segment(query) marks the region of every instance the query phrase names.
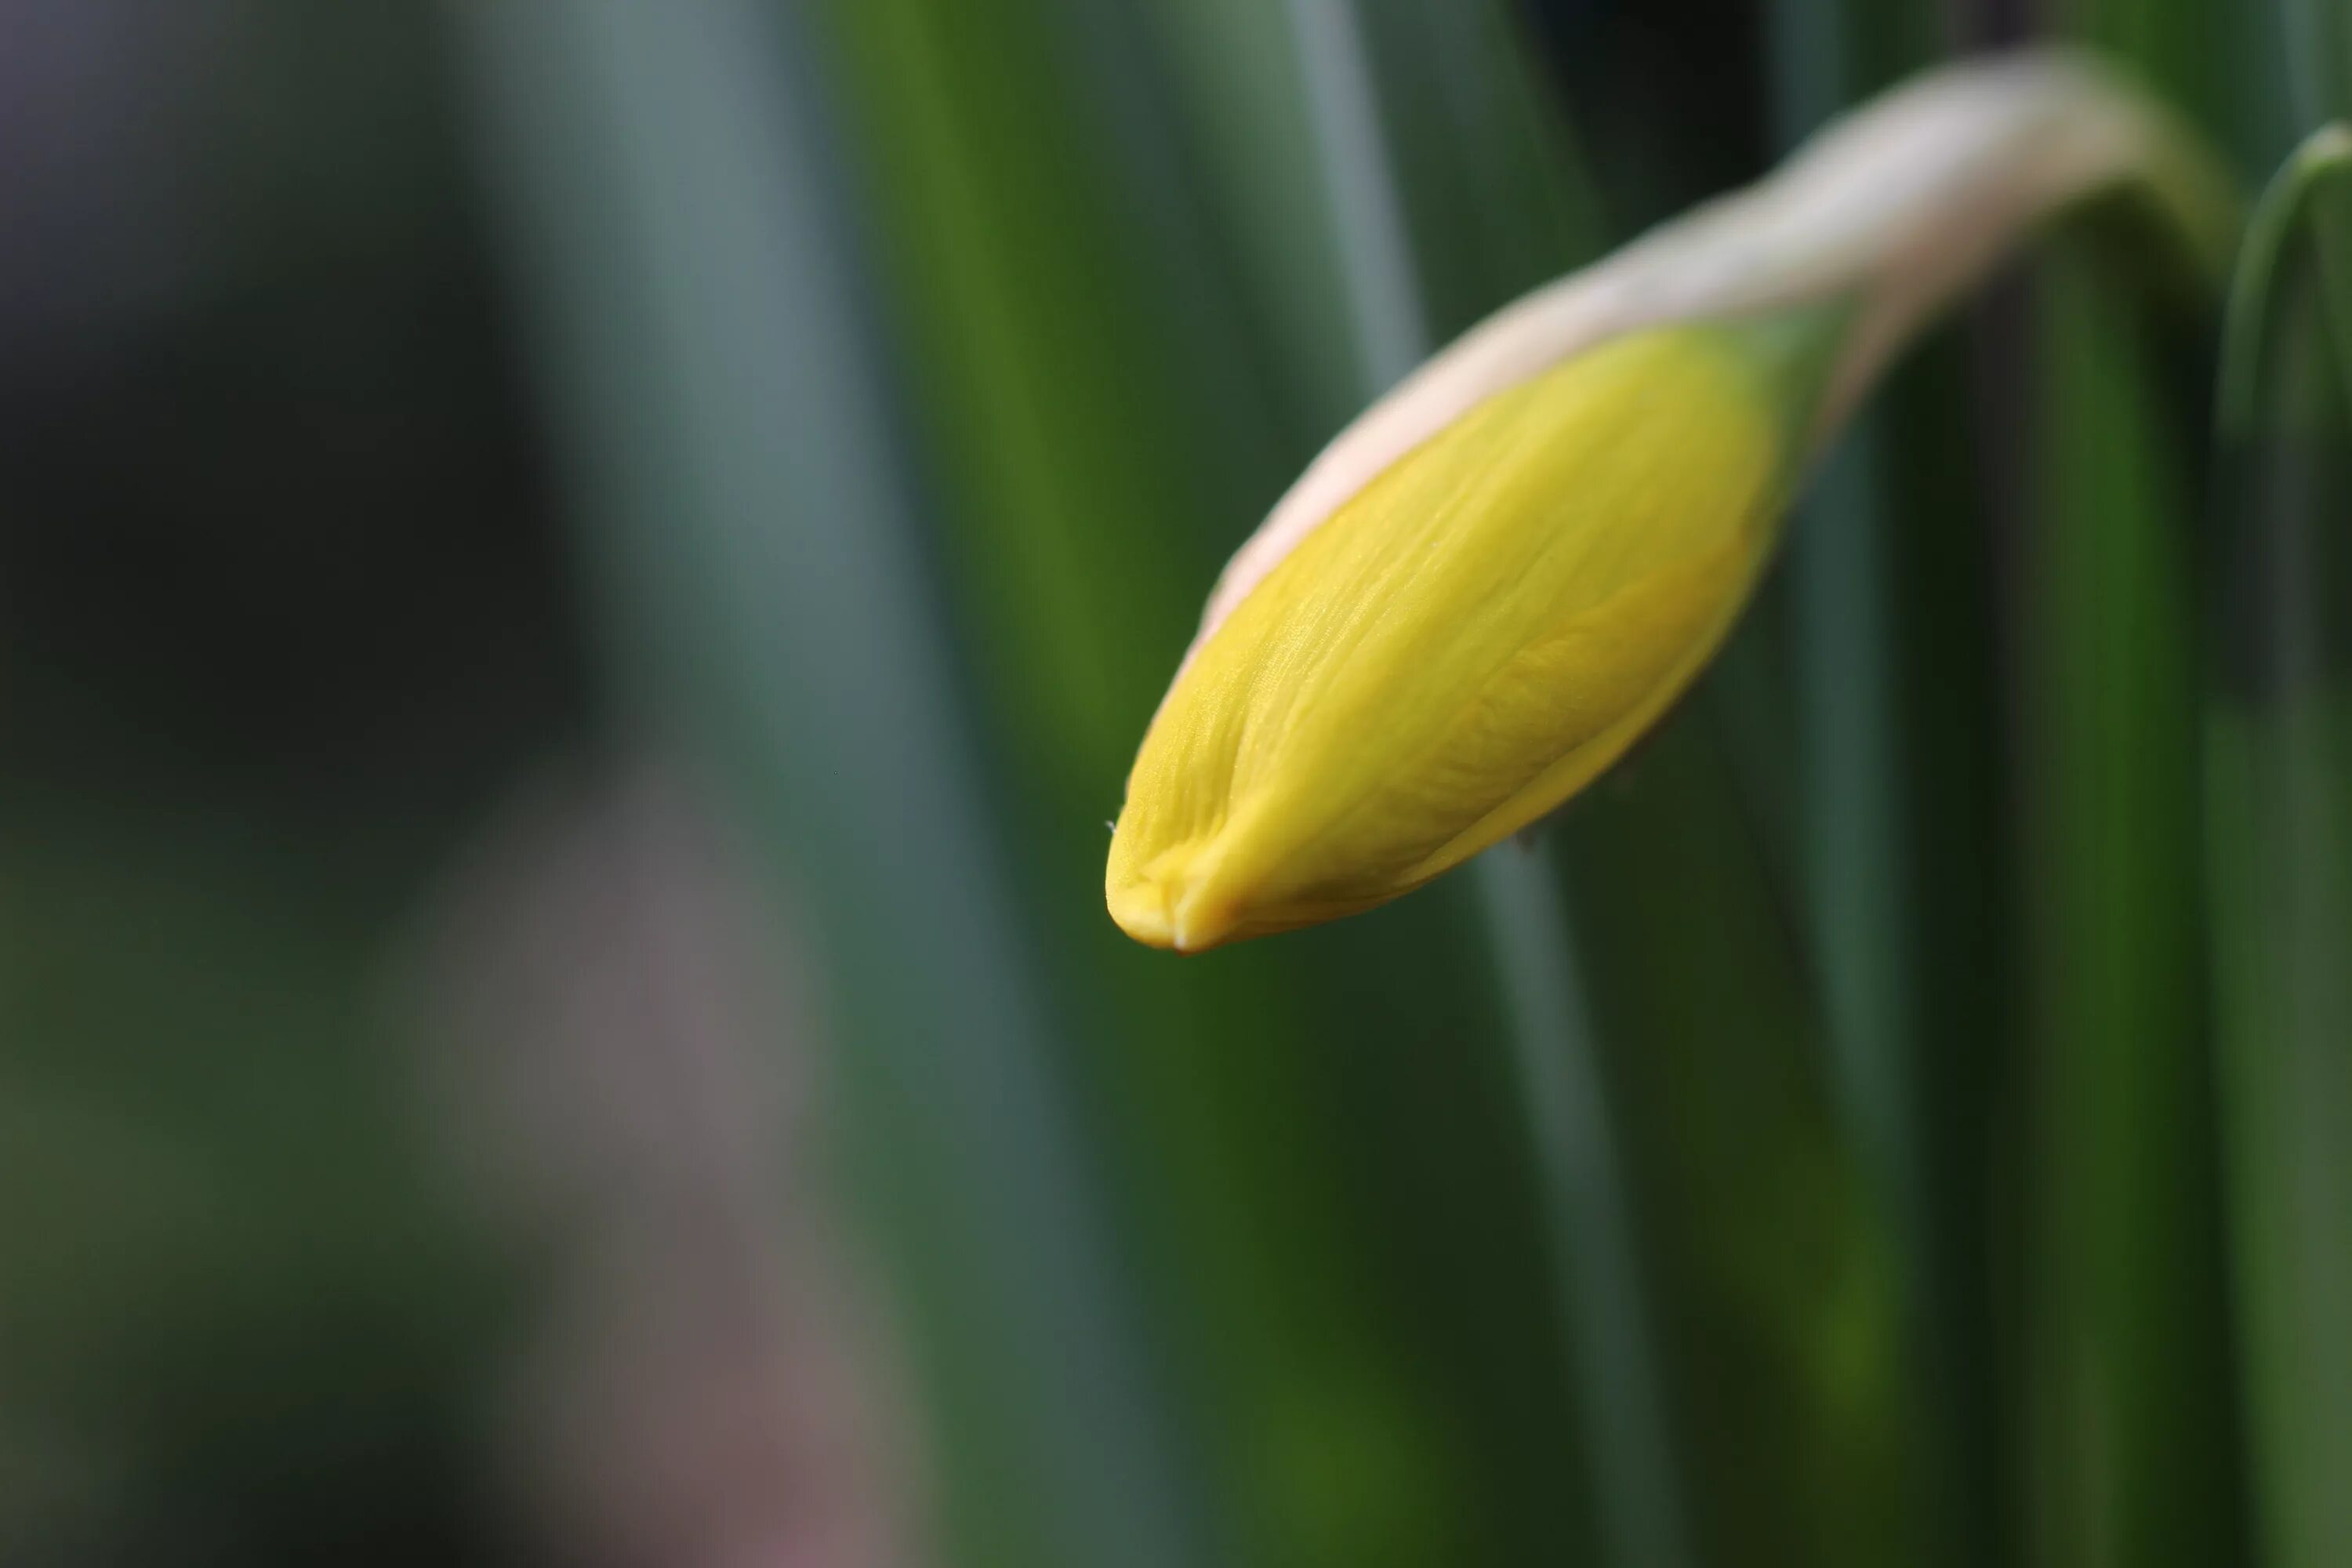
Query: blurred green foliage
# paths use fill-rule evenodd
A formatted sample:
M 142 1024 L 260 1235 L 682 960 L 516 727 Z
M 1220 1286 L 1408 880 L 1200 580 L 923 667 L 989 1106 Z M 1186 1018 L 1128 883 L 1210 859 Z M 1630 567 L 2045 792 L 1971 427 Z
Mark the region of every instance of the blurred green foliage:
M 2289 168 L 2222 320 L 2069 232 L 1917 350 L 1822 468 L 1767 595 L 1717 668 L 1663 731 L 1483 888 L 1456 878 L 1363 919 L 1181 962 L 1128 944 L 1099 911 L 1103 822 L 1219 563 L 1399 357 L 1769 164 L 1839 110 L 1957 50 L 2024 41 L 2027 8 L 1990 0 L 772 0 L 320 11 L 281 1 L 190 8 L 185 79 L 98 145 L 87 182 L 0 166 L 42 199 L 48 270 L 0 262 L 0 325 L 12 334 L 0 624 L 0 1562 L 456 1561 L 510 1545 L 485 1434 L 541 1295 L 534 1265 L 452 1196 L 386 994 L 467 837 L 549 758 L 649 746 L 698 755 L 803 927 L 827 1002 L 840 1149 L 886 1262 L 927 1443 L 911 1498 L 940 1561 L 1043 1568 L 1472 1564 L 2331 1564 L 2352 1560 L 2352 994 L 2351 642 L 2352 184 L 2327 143 Z M 2330 0 L 2080 0 L 2040 18 L 2144 76 L 2257 183 L 2352 94 L 2352 31 Z M 145 258 L 123 300 L 73 294 L 79 246 Z M 80 57 L 156 68 L 96 6 Z

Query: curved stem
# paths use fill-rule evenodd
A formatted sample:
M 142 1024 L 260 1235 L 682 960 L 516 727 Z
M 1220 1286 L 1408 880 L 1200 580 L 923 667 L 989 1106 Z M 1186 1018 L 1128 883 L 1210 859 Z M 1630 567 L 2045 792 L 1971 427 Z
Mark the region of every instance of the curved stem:
M 2249 222 L 2239 260 L 2231 279 L 2224 327 L 2221 382 L 2215 415 L 2223 437 L 2239 437 L 2252 428 L 2256 381 L 2270 310 L 2270 291 L 2286 245 L 2304 216 L 2315 191 L 2334 177 L 2352 173 L 2352 126 L 2338 121 L 2320 129 L 2302 143 L 2264 190 Z M 2336 342 L 2337 361 L 2347 377 L 2352 377 L 2352 277 L 2346 274 L 2352 254 L 2352 224 L 2324 224 L 2316 234 L 2325 264 L 2324 311 Z

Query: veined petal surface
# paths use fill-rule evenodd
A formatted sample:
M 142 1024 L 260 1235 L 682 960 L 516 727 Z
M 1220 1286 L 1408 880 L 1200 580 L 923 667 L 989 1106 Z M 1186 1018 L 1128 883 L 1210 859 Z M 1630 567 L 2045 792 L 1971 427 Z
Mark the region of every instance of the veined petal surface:
M 1132 771 L 1106 876 L 1111 914 L 1138 941 L 1188 952 L 1339 917 L 1401 895 L 1541 816 L 1617 758 L 1687 685 L 1729 630 L 1769 550 L 1789 463 L 1790 426 L 1775 405 L 1773 374 L 1737 330 L 1704 325 L 1644 331 L 1610 342 L 1492 396 L 1391 466 L 1292 550 L 1199 647 L 1155 718 Z

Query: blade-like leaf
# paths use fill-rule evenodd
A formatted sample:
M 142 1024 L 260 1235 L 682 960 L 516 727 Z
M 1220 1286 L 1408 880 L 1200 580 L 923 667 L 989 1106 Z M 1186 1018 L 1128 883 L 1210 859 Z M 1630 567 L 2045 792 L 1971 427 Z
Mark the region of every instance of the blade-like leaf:
M 938 612 L 929 601 L 877 363 L 842 247 L 822 113 L 798 34 L 748 0 L 674 8 L 583 0 L 564 5 L 459 7 L 512 245 L 624 679 L 646 723 L 673 727 L 725 770 L 731 792 L 815 910 L 849 1100 L 863 1119 L 861 1165 L 893 1220 L 906 1305 L 935 1419 L 934 1459 L 957 1561 L 1082 1568 L 1212 1562 L 1126 1276 L 1116 1267 L 1098 1173 L 1076 1131 L 1049 1008 L 986 812 Z
M 2235 1300 L 2256 1512 L 2264 1562 L 2288 1568 L 2343 1563 L 2352 1548 L 2352 662 L 2346 641 L 2352 618 L 2352 128 L 2336 124 L 2313 136 L 2279 173 L 2256 212 L 2231 300 L 2218 416 L 2222 480 L 2216 499 L 2211 608 L 2214 654 L 2205 711 L 2207 830 L 2219 1071 L 2226 1120 L 2227 1183 L 2235 1256 Z

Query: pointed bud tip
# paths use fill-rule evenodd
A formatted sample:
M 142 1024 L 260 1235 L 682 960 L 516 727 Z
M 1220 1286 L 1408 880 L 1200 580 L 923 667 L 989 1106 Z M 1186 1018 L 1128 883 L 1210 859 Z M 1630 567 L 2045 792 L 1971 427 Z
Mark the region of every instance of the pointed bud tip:
M 1197 954 L 1224 944 L 1234 934 L 1230 921 L 1190 919 L 1181 910 L 1171 916 L 1163 902 L 1148 892 L 1139 897 L 1123 898 L 1115 894 L 1108 902 L 1112 919 L 1124 933 L 1144 946 L 1184 955 Z
M 1180 951 L 1173 920 L 1159 899 L 1151 896 L 1128 896 L 1115 889 L 1106 901 L 1113 922 L 1129 938 L 1145 946 L 1162 951 Z
M 1112 920 L 1128 936 L 1145 946 L 1186 955 L 1204 952 L 1232 940 L 1239 921 L 1238 912 L 1230 900 L 1214 899 L 1199 878 L 1184 875 L 1118 875 L 1115 870 L 1106 888 L 1106 904 Z

